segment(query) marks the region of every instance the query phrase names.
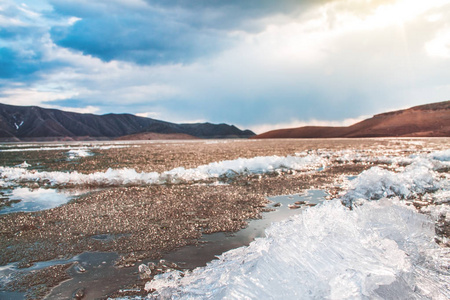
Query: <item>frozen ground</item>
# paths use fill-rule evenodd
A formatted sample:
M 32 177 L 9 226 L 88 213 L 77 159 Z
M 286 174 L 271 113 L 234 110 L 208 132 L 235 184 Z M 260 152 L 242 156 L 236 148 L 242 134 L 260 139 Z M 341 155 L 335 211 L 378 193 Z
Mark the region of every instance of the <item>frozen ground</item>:
M 36 144 L 19 147 L 0 145 L 0 164 L 0 190 L 4 204 L 20 208 L 20 203 L 8 202 L 14 191 L 47 195 L 46 191 L 95 190 L 64 205 L 35 212 L 0 215 L 0 264 L 31 271 L 34 262 L 73 257 L 78 254 L 90 251 L 116 252 L 120 254 L 116 265 L 137 270 L 141 259 L 158 258 L 177 247 L 197 242 L 202 233 L 233 232 L 245 226 L 248 219 L 259 217 L 269 196 L 304 193 L 308 189 L 322 189 L 328 191 L 330 200 L 284 222 L 274 224 L 267 232 L 267 238 L 258 239 L 249 246 L 230 251 L 208 265 L 190 272 L 185 270 L 159 275 L 152 281 L 142 280 L 125 294 L 148 297 L 253 299 L 262 298 L 393 298 L 401 294 L 408 298 L 448 298 L 448 291 L 449 187 L 450 154 L 449 139 L 355 139 L 350 140 L 202 141 L 105 145 L 54 145 Z M 34 280 L 8 278 L 5 285 L 37 290 Z M 44 295 L 59 280 L 40 283 L 39 289 Z M 13 149 L 32 149 L 28 151 L 17 151 Z M 92 295 L 87 288 L 85 297 Z

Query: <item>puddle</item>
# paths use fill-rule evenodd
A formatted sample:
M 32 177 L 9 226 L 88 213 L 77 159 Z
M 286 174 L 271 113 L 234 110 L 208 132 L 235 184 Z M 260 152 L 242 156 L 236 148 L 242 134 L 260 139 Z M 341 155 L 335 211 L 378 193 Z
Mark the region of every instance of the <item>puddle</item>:
M 317 204 L 324 201 L 327 194 L 322 190 L 309 190 L 307 193 L 299 195 L 278 196 L 269 198 L 273 203 L 269 204 L 267 208 L 274 208 L 274 211 L 263 213 L 262 219 L 251 220 L 246 228 L 232 234 L 222 232 L 205 235 L 201 238 L 201 242 L 198 246 L 192 245 L 186 246 L 165 255 L 162 259 L 177 263 L 180 267 L 190 269 L 201 266 L 204 266 L 218 255 L 229 250 L 243 246 L 247 246 L 256 238 L 265 236 L 264 231 L 274 222 L 278 222 L 286 219 L 289 217 L 300 213 L 302 209 L 291 209 L 288 207 L 298 201 L 305 201 L 306 203 Z M 279 202 L 279 207 L 273 206 Z
M 25 293 L 19 292 L 12 292 L 0 291 L 0 299 L 15 300 L 23 300 L 25 297 Z
M 17 212 L 31 212 L 49 209 L 65 204 L 71 200 L 84 194 L 86 194 L 86 191 L 74 190 L 62 190 L 38 188 L 34 189 L 23 187 L 19 187 L 14 189 L 4 191 L 2 197 L 11 202 L 10 206 L 4 206 L 0 211 L 0 215 Z
M 247 246 L 256 238 L 264 236 L 265 229 L 269 227 L 271 223 L 280 221 L 297 214 L 301 213 L 302 209 L 290 209 L 289 205 L 299 201 L 305 201 L 306 203 L 317 204 L 325 200 L 326 193 L 321 190 L 311 190 L 301 195 L 271 197 L 269 200 L 273 201 L 267 208 L 274 208 L 274 211 L 263 213 L 262 219 L 251 220 L 248 227 L 232 234 L 228 233 L 217 233 L 204 235 L 198 245 L 185 246 L 167 254 L 162 258 L 168 261 L 177 263 L 181 268 L 188 269 L 204 266 L 223 252 L 243 246 Z M 21 270 L 32 270 L 59 264 L 77 261 L 86 271 L 80 273 L 75 266 L 69 269 L 69 275 L 73 278 L 55 287 L 46 299 L 70 299 L 73 292 L 79 288 L 85 288 L 86 294 L 85 299 L 94 299 L 104 297 L 125 285 L 134 283 L 138 278 L 138 263 L 135 267 L 127 268 L 114 268 L 114 262 L 119 258 L 116 253 L 87 252 L 66 260 L 58 260 L 37 263 L 30 268 Z M 11 264 L 0 269 L 0 276 L 3 277 L 17 269 Z M 92 238 L 104 240 L 114 238 L 110 235 L 99 235 Z M 149 259 L 141 263 L 149 263 Z M 0 299 L 4 295 L 0 292 Z M 24 299 L 19 297 L 10 299 Z M 280 206 L 274 206 L 277 202 Z

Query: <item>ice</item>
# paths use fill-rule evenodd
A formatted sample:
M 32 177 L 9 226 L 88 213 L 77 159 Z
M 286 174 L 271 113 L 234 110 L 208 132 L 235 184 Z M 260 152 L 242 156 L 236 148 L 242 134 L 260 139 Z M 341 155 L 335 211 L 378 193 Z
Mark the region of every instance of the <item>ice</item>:
M 430 155 L 433 159 L 441 161 L 450 161 L 450 149 L 446 150 L 440 151 L 437 151 L 435 152 Z
M 15 167 L 26 168 L 30 167 L 32 165 L 28 164 L 25 160 L 24 162 L 15 166 Z
M 430 206 L 423 207 L 421 210 L 422 212 L 430 214 L 436 222 L 442 218 L 447 222 L 450 222 L 450 206 L 446 205 L 428 205 Z
M 362 173 L 352 182 L 350 190 L 343 196 L 343 200 L 348 204 L 362 199 L 377 200 L 384 197 L 389 197 L 398 196 L 402 198 L 411 198 L 421 194 L 439 189 L 440 183 L 433 171 L 426 167 L 414 164 L 406 168 L 403 172 L 397 173 L 383 169 L 379 167 L 374 167 Z
M 439 194 L 450 188 L 448 181 L 444 176 L 440 176 L 434 171 L 440 168 L 446 163 L 447 155 L 450 155 L 450 151 L 440 151 L 427 155 L 420 155 L 411 157 L 411 164 L 397 172 L 390 171 L 379 167 L 374 167 L 361 173 L 355 180 L 351 182 L 348 192 L 343 196 L 343 200 L 346 204 L 350 205 L 359 199 L 376 200 L 385 197 L 392 197 L 397 196 L 403 199 L 413 198 L 426 193 L 441 190 Z
M 93 155 L 90 151 L 83 149 L 71 149 L 73 150 L 69 150 L 67 153 L 69 159 L 74 159 L 82 157 L 92 156 Z
M 86 150 L 103 150 L 116 149 L 134 147 L 140 147 L 136 145 L 133 146 L 129 145 L 103 145 L 81 146 L 75 146 L 57 145 L 53 145 L 50 147 L 46 146 L 38 147 L 23 148 L 30 145 L 18 145 L 14 148 L 10 149 L 0 149 L 0 152 L 24 152 L 47 151 L 62 151 L 67 150 L 71 151 Z M 36 144 L 32 146 L 37 146 Z
M 410 163 L 407 167 L 401 167 L 396 172 L 376 167 L 363 172 L 353 181 L 341 198 L 325 202 L 283 222 L 273 223 L 266 231 L 266 237 L 257 239 L 248 246 L 226 252 L 204 267 L 185 272 L 174 271 L 159 275 L 146 284 L 147 291 L 155 291 L 148 298 L 169 299 L 388 299 L 450 299 L 450 249 L 438 246 L 435 242 L 435 220 L 450 219 L 450 210 L 447 204 L 450 200 L 448 177 L 436 172 L 436 166 L 447 160 L 448 150 L 408 158 Z M 403 199 L 416 200 L 420 197 L 430 198 L 434 203 L 444 205 L 430 205 L 421 209 L 427 214 L 420 213 L 412 206 L 407 206 Z M 350 153 L 345 153 L 347 159 L 353 159 Z M 344 201 L 349 207 L 342 205 Z
M 147 290 L 157 289 L 156 294 L 162 298 L 183 299 L 363 299 L 384 299 L 388 289 L 390 299 L 418 299 L 428 297 L 443 299 L 450 297 L 450 277 L 448 271 L 433 263 L 433 256 L 439 255 L 439 248 L 434 242 L 434 224 L 429 218 L 402 204 L 397 200 L 384 200 L 368 202 L 351 210 L 343 206 L 339 200 L 330 201 L 310 209 L 283 222 L 273 224 L 266 232 L 266 237 L 254 241 L 248 246 L 226 252 L 206 266 L 186 273 L 172 272 L 160 275 L 146 285 Z
M 181 168 L 176 168 L 162 173 L 152 172 L 138 172 L 134 169 L 125 168 L 123 169 L 109 169 L 104 172 L 97 172 L 89 174 L 84 174 L 76 172 L 39 172 L 35 170 L 28 170 L 18 167 L 0 167 L 0 179 L 11 184 L 18 182 L 27 182 L 48 183 L 53 186 L 76 185 L 103 186 L 137 185 L 160 184 L 169 182 L 190 181 L 198 181 L 225 176 L 234 176 L 240 174 L 253 174 L 275 172 L 285 170 L 312 170 L 324 165 L 326 161 L 320 157 L 313 155 L 304 157 L 290 156 L 284 157 L 276 156 L 258 157 L 246 159 L 242 158 L 211 163 L 207 165 L 202 165 L 196 168 L 189 169 Z

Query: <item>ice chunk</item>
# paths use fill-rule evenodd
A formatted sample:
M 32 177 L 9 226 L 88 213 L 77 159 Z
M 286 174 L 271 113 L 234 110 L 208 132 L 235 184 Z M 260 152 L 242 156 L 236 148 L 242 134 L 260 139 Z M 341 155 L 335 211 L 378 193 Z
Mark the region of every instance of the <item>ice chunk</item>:
M 16 167 L 23 168 L 27 168 L 31 166 L 32 165 L 28 164 L 25 160 L 24 162 L 15 166 Z
M 254 241 L 248 246 L 226 252 L 203 268 L 198 268 L 182 276 L 177 272 L 172 272 L 158 276 L 146 285 L 147 290 L 156 289 L 161 298 L 184 299 L 360 299 L 383 299 L 387 289 L 391 298 L 409 298 L 432 297 L 439 299 L 447 299 L 450 295 L 450 276 L 445 270 L 438 267 L 433 263 L 433 257 L 439 249 L 434 242 L 434 226 L 431 220 L 394 200 L 367 202 L 363 205 L 352 210 L 342 206 L 339 200 L 333 200 L 309 209 L 304 213 L 293 217 L 287 221 L 273 224 L 266 232 L 266 237 Z
M 74 159 L 82 157 L 92 156 L 93 154 L 87 150 L 83 149 L 71 149 L 73 150 L 69 150 L 67 153 L 69 159 Z
M 441 161 L 450 161 L 450 149 L 447 150 L 439 151 L 434 152 L 430 155 L 433 159 Z
M 359 199 L 372 200 L 377 200 L 384 197 L 390 197 L 397 196 L 403 198 L 410 198 L 416 195 L 431 191 L 435 191 L 440 188 L 440 183 L 435 174 L 432 170 L 432 166 L 428 165 L 429 161 L 420 160 L 405 168 L 403 172 L 397 173 L 383 169 L 379 167 L 374 167 L 361 173 L 352 183 L 349 191 L 343 196 L 343 200 L 347 205 Z

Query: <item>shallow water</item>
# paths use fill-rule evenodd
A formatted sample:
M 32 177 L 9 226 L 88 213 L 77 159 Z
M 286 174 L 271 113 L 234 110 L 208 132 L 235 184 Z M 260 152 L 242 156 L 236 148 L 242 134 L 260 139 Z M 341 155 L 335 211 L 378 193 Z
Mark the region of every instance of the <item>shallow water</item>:
M 296 214 L 300 213 L 303 209 L 291 209 L 287 206 L 297 201 L 303 201 L 315 204 L 319 203 L 325 199 L 326 193 L 321 190 L 311 190 L 304 194 L 288 196 L 280 196 L 268 198 L 274 202 L 267 206 L 271 209 L 276 202 L 282 204 L 273 211 L 263 213 L 261 219 L 250 221 L 248 227 L 233 234 L 223 233 L 205 234 L 202 238 L 197 246 L 191 245 L 180 248 L 165 255 L 163 258 L 168 261 L 177 263 L 181 268 L 190 269 L 205 265 L 217 256 L 228 250 L 247 245 L 256 238 L 264 236 L 264 230 L 269 227 L 271 223 L 283 220 Z M 135 282 L 138 278 L 138 266 L 127 268 L 118 268 L 114 267 L 115 260 L 118 259 L 118 255 L 114 253 L 84 253 L 66 262 L 76 261 L 86 269 L 86 272 L 80 273 L 71 268 L 69 273 L 73 278 L 57 286 L 46 299 L 63 299 L 70 298 L 73 292 L 79 288 L 84 287 L 86 290 L 86 299 L 92 299 L 104 296 L 115 291 L 121 286 Z M 141 263 L 147 263 L 150 261 L 145 261 Z
M 5 214 L 17 212 L 31 212 L 49 209 L 62 205 L 86 193 L 86 191 L 74 190 L 63 190 L 39 188 L 35 189 L 24 187 L 19 187 L 17 188 L 4 191 L 2 196 L 12 201 L 17 200 L 18 202 L 5 207 L 0 210 L 0 214 Z

